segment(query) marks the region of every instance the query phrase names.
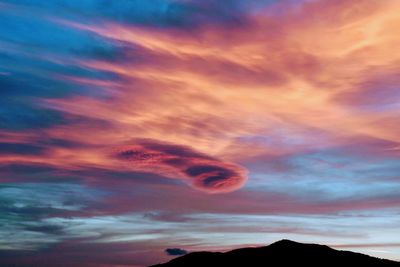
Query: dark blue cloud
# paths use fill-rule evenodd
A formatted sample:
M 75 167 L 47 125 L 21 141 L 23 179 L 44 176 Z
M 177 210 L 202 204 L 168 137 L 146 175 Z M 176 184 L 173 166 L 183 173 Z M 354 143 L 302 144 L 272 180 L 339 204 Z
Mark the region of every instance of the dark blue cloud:
M 29 217 L 29 218 L 34 219 L 32 218 L 37 219 L 43 217 L 45 217 L 51 215 L 60 215 L 64 213 L 65 211 L 66 210 L 52 207 L 38 207 L 30 206 L 22 207 L 8 206 L 4 206 L 3 203 L 1 207 L 0 205 L 0 212 L 5 215 L 9 214 L 21 216 L 21 219 Z
M 0 154 L 12 154 L 29 155 L 33 155 L 42 154 L 44 150 L 43 147 L 38 146 L 33 144 L 29 144 L 11 143 L 0 143 Z
M 40 225 L 32 225 L 34 226 L 28 225 L 24 225 L 24 230 L 26 231 L 35 232 L 52 235 L 60 235 L 64 234 L 64 227 L 63 227 L 59 225 L 46 224 L 42 224 Z
M 13 163 L 11 164 L 4 164 L 0 165 L 0 174 L 4 175 L 6 173 L 21 174 L 28 173 L 32 175 L 33 174 L 37 174 L 37 173 L 41 174 L 47 172 L 53 171 L 57 170 L 55 168 L 48 165 L 33 163 L 29 164 L 21 164 Z
M 30 106 L 27 102 L 26 104 L 16 103 L 12 101 L 5 103 L 1 103 L 4 102 L 0 100 L 0 129 L 11 130 L 39 129 L 48 127 L 59 124 L 64 122 L 63 118 L 59 112 L 52 110 L 44 109 L 40 109 Z
M 173 256 L 177 256 L 184 255 L 188 253 L 186 250 L 178 248 L 168 248 L 164 250 L 167 255 Z
M 8 56 L 10 66 L 21 66 L 24 68 L 30 67 L 33 69 L 19 72 L 13 71 L 7 75 L 0 75 L 0 129 L 13 130 L 40 129 L 62 124 L 70 123 L 72 119 L 75 123 L 79 116 L 69 116 L 68 120 L 58 111 L 45 108 L 41 99 L 48 98 L 59 98 L 68 97 L 74 95 L 89 95 L 93 97 L 103 97 L 101 89 L 97 87 L 95 91 L 91 86 L 84 86 L 58 78 L 61 75 L 80 77 L 112 80 L 116 79 L 115 75 L 109 75 L 102 73 L 90 71 L 82 68 L 55 64 L 42 61 L 42 65 L 30 59 L 23 60 L 20 56 L 16 55 L 13 58 Z M 34 73 L 28 73 L 34 69 Z M 0 65 L 4 64 L 4 60 Z

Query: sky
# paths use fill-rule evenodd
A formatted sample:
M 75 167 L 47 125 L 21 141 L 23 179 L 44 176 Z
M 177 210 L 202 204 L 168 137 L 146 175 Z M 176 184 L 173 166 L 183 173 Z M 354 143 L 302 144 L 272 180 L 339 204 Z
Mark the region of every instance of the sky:
M 325 244 L 337 249 L 356 251 L 383 258 L 400 260 L 400 59 L 399 52 L 400 2 L 396 0 L 224 0 L 63 0 L 45 1 L 23 0 L 0 0 L 0 265 L 19 267 L 27 266 L 138 267 L 164 262 L 184 253 L 203 250 L 222 251 L 245 246 L 263 246 L 284 238 L 302 242 Z

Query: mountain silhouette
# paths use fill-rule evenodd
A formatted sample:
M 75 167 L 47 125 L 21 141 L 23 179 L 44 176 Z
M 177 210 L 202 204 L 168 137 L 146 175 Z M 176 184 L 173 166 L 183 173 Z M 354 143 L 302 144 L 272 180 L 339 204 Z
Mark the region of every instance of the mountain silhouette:
M 299 243 L 288 240 L 282 240 L 265 247 L 260 247 L 242 248 L 223 253 L 221 252 L 194 252 L 174 259 L 166 263 L 150 266 L 151 267 L 229 267 L 233 266 L 254 267 L 272 267 L 293 266 L 318 267 L 335 266 L 386 267 L 400 267 L 400 262 L 381 259 L 358 253 L 336 250 L 324 245 Z

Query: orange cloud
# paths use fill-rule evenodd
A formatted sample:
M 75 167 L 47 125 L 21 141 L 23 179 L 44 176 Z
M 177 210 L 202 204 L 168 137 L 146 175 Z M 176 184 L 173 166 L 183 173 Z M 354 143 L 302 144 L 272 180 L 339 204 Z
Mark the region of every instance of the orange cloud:
M 83 68 L 107 71 L 117 75 L 122 79 L 109 82 L 71 77 L 63 77 L 75 83 L 95 85 L 107 89 L 107 97 L 97 98 L 83 96 L 66 99 L 48 99 L 42 105 L 62 111 L 67 116 L 84 116 L 90 120 L 106 122 L 108 126 L 84 123 L 56 126 L 45 133 L 52 137 L 76 141 L 92 147 L 119 147 L 131 140 L 147 138 L 162 144 L 174 144 L 208 157 L 186 156 L 180 159 L 175 155 L 145 147 L 141 143 L 126 147 L 127 151 L 136 151 L 140 154 L 126 154 L 125 162 L 134 161 L 135 168 L 183 179 L 199 189 L 219 186 L 234 189 L 243 184 L 243 170 L 231 162 L 243 162 L 250 158 L 265 155 L 272 157 L 349 144 L 356 140 L 382 140 L 394 147 L 384 147 L 395 156 L 399 156 L 400 128 L 397 122 L 400 116 L 400 108 L 393 108 L 400 97 L 394 89 L 386 89 L 398 81 L 393 78 L 398 71 L 400 36 L 397 31 L 400 26 L 400 4 L 397 0 L 379 1 L 314 1 L 306 2 L 299 8 L 289 8 L 284 1 L 268 10 L 281 10 L 280 15 L 265 11 L 250 14 L 245 24 L 233 28 L 228 25 L 213 26 L 208 24 L 194 31 L 121 25 L 107 22 L 100 26 L 61 22 L 71 27 L 77 28 L 126 45 L 125 59 L 118 61 L 76 61 Z M 51 151 L 53 164 L 85 165 L 92 164 L 116 168 L 118 161 L 111 160 L 94 149 L 81 149 L 58 148 Z M 219 168 L 230 169 L 229 179 L 208 179 L 216 173 L 225 172 Z M 163 161 L 169 159 L 178 162 L 182 160 L 182 166 L 173 166 Z M 374 145 L 377 154 L 383 148 Z M 194 165 L 204 166 L 197 169 L 189 169 Z M 387 94 L 378 94 L 383 89 Z

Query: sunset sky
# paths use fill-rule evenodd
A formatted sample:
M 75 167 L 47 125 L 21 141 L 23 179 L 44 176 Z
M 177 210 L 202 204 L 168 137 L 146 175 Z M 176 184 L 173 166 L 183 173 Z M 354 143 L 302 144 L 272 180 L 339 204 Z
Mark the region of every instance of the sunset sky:
M 145 0 L 0 0 L 0 265 L 26 266 L 139 267 L 166 261 L 185 251 L 213 250 L 222 251 L 238 247 L 267 245 L 282 238 L 303 242 L 321 243 L 339 249 L 356 251 L 383 258 L 400 260 L 400 0 Z

